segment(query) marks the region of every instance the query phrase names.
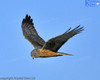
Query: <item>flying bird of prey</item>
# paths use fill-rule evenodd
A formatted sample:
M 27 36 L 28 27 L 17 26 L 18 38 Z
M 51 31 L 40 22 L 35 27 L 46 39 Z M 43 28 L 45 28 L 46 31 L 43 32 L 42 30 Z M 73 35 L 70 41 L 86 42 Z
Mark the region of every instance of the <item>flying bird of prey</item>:
M 64 33 L 56 37 L 50 39 L 46 42 L 39 36 L 34 26 L 33 20 L 29 15 L 25 15 L 27 16 L 23 19 L 21 27 L 22 27 L 23 34 L 26 39 L 32 44 L 35 49 L 33 51 L 32 49 L 31 55 L 34 60 L 34 58 L 38 58 L 41 57 L 39 58 L 53 57 L 67 55 L 72 55 L 70 54 L 59 52 L 57 52 L 64 43 L 70 39 L 70 38 L 84 30 L 82 26 L 81 28 L 80 25 L 75 28 L 71 30 L 71 28 L 70 28 Z

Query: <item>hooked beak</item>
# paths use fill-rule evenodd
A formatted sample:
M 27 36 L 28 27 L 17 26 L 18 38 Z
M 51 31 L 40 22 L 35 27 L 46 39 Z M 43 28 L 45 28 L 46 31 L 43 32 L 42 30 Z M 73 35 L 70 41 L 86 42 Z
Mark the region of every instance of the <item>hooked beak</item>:
M 34 59 L 34 57 L 31 58 Z

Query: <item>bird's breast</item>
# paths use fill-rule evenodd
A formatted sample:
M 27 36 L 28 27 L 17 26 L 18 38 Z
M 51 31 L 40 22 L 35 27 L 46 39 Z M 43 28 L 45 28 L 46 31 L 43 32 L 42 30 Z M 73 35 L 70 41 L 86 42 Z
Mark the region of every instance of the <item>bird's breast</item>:
M 39 53 L 41 57 L 44 56 L 44 57 L 57 56 L 58 54 L 58 53 L 45 49 L 39 49 Z

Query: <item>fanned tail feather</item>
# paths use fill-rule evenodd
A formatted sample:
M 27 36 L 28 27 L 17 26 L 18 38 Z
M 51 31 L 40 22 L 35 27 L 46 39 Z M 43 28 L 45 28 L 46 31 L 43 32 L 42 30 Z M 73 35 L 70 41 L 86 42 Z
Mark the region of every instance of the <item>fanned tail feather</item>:
M 58 56 L 69 55 L 70 56 L 74 56 L 72 54 L 64 53 L 58 53 Z

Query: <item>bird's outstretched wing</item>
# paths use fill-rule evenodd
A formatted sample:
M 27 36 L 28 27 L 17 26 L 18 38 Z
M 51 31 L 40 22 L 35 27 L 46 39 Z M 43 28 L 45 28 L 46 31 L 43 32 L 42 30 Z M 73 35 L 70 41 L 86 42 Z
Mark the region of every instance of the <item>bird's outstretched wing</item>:
M 34 23 L 31 21 L 33 21 L 30 16 L 26 15 L 27 16 L 23 19 L 21 27 L 22 27 L 23 34 L 26 39 L 34 46 L 34 48 L 40 49 L 42 47 L 44 47 L 42 46 L 46 43 L 45 42 L 38 34 L 34 27 Z
M 70 38 L 84 30 L 82 26 L 81 28 L 80 25 L 78 26 L 72 30 L 69 30 L 72 28 L 70 28 L 63 34 L 58 36 L 51 39 L 46 42 L 42 49 L 48 49 L 52 51 L 57 52 L 58 49 Z

